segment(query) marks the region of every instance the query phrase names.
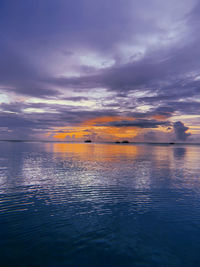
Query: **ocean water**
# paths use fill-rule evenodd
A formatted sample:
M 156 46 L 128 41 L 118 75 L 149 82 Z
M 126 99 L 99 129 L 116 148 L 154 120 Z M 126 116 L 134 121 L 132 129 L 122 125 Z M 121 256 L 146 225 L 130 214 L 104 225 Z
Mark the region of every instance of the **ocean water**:
M 200 266 L 200 146 L 109 144 L 75 144 L 53 143 L 0 142 L 0 266 L 32 266 L 72 266 L 76 267 L 93 266 L 181 266 Z

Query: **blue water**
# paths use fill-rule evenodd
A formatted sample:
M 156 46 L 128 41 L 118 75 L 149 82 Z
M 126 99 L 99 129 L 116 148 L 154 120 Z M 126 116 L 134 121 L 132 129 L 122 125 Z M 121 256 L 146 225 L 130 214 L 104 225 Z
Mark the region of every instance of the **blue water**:
M 200 266 L 200 150 L 200 146 L 135 145 L 127 144 L 83 144 L 0 142 L 0 266 L 35 266 L 124 266 Z

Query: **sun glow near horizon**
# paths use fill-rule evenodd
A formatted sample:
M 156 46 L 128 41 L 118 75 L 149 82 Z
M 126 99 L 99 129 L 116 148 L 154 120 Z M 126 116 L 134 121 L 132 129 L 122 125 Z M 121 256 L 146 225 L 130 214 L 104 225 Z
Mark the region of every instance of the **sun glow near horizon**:
M 50 136 L 56 139 L 63 140 L 71 139 L 79 141 L 82 140 L 89 138 L 94 140 L 103 141 L 114 141 L 117 139 L 132 138 L 138 134 L 138 130 L 134 127 L 123 127 L 122 131 L 122 127 L 108 126 L 105 124 L 116 121 L 120 121 L 124 119 L 131 121 L 133 121 L 133 118 L 116 116 L 114 117 L 108 116 L 104 116 L 106 117 L 99 117 L 91 119 L 85 121 L 79 125 L 71 127 L 62 127 L 58 129 L 55 129 L 47 134 L 48 138 Z
M 130 141 L 135 141 L 133 140 L 142 134 L 145 135 L 150 130 L 154 131 L 154 133 L 161 133 L 166 134 L 173 130 L 165 126 L 159 126 L 155 128 L 144 129 L 139 127 L 127 125 L 121 126 L 116 125 L 112 125 L 112 123 L 119 123 L 127 122 L 134 123 L 135 118 L 131 117 L 115 116 L 105 116 L 101 117 L 98 117 L 87 120 L 75 126 L 71 126 L 56 128 L 47 134 L 47 137 L 50 137 L 56 140 L 77 141 L 82 141 L 86 139 L 90 139 L 94 141 L 117 141 L 115 140 L 121 141 L 127 139 Z M 160 119 L 162 118 L 157 118 Z

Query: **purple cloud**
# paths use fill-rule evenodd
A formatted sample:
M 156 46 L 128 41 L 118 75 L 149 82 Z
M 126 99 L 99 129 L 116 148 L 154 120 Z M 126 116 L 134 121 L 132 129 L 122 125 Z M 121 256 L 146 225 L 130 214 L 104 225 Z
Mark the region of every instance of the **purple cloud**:
M 175 122 L 173 126 L 177 141 L 178 140 L 184 141 L 192 134 L 188 133 L 187 132 L 187 131 L 189 128 L 185 126 L 182 122 L 178 121 L 179 122 Z
M 183 118 L 190 115 L 198 116 L 199 112 L 200 64 L 199 36 L 200 20 L 200 4 L 194 0 L 190 1 L 183 0 L 171 1 L 143 0 L 139 1 L 105 0 L 89 0 L 67 1 L 59 0 L 27 1 L 23 0 L 19 2 L 4 0 L 0 3 L 1 32 L 0 45 L 0 130 L 5 136 L 5 128 L 24 137 L 23 132 L 28 134 L 40 130 L 46 131 L 54 127 L 79 124 L 85 120 L 100 116 L 128 116 L 136 118 L 134 125 L 143 129 L 171 125 L 174 120 L 172 116 L 181 116 L 179 124 L 174 124 L 174 130 L 178 139 L 185 140 L 189 136 L 185 124 L 189 125 L 188 120 Z M 122 121 L 119 127 L 127 126 L 130 122 Z M 198 126 L 200 122 L 197 117 L 194 124 Z M 6 95 L 9 100 L 4 101 L 2 95 Z M 43 113 L 35 112 L 36 109 L 41 109 Z M 160 115 L 160 120 L 154 119 Z

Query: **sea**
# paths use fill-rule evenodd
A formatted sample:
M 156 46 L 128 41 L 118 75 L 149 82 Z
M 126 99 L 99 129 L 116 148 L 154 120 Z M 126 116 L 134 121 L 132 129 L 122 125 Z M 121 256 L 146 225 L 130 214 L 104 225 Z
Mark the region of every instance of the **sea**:
M 51 267 L 64 266 L 83 267 L 152 266 L 167 267 L 176 266 L 185 267 L 200 266 L 200 145 L 170 144 L 112 144 L 37 142 L 17 142 L 1 141 L 0 146 L 0 267 L 19 267 Z

